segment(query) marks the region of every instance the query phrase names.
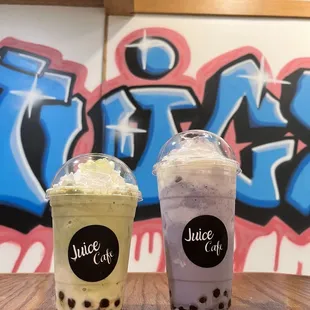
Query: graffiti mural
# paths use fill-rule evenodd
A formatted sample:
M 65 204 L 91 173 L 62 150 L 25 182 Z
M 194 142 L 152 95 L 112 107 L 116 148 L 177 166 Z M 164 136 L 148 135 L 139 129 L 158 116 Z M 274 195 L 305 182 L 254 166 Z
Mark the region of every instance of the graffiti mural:
M 115 61 L 120 74 L 98 86 L 92 93 L 83 87 L 87 73 L 84 66 L 63 59 L 59 51 L 9 38 L 0 42 L 0 132 L 3 148 L 0 154 L 1 175 L 0 180 L 0 250 L 9 254 L 0 256 L 0 271 L 12 272 L 33 271 L 39 272 L 52 270 L 53 253 L 50 209 L 44 193 L 62 163 L 74 155 L 89 152 L 102 152 L 116 156 L 126 162 L 134 172 L 144 198 L 137 210 L 130 252 L 130 271 L 165 271 L 165 266 L 156 178 L 152 175 L 152 168 L 162 145 L 177 132 L 189 129 L 205 129 L 221 135 L 232 145 L 243 170 L 237 181 L 235 256 L 234 271 L 267 271 L 310 274 L 309 256 L 310 252 L 310 199 L 307 193 L 307 184 L 310 180 L 310 107 L 308 103 L 310 80 L 310 58 L 296 59 L 287 64 L 275 78 L 266 59 L 255 47 L 243 47 L 223 54 L 203 65 L 194 78 L 185 74 L 191 60 L 190 48 L 182 35 L 169 29 L 159 28 L 147 28 L 134 31 L 120 41 L 115 52 Z

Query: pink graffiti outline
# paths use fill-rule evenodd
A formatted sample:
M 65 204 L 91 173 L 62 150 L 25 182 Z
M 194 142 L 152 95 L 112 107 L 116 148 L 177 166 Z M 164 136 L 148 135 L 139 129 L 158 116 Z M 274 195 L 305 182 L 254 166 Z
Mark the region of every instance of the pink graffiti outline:
M 64 60 L 60 52 L 52 48 L 36 44 L 20 41 L 13 38 L 6 38 L 0 42 L 0 46 L 7 46 L 20 49 L 49 58 L 52 62 L 49 68 L 75 74 L 76 78 L 74 90 L 74 94 L 79 93 L 87 99 L 86 112 L 88 112 L 99 99 L 103 95 L 116 88 L 122 85 L 132 86 L 149 85 L 178 85 L 191 87 L 197 95 L 201 103 L 203 94 L 205 81 L 209 79 L 214 73 L 238 58 L 248 54 L 252 54 L 259 60 L 262 56 L 261 52 L 253 47 L 244 47 L 228 52 L 217 57 L 201 67 L 198 71 L 195 78 L 185 75 L 185 72 L 189 65 L 190 61 L 190 50 L 186 41 L 183 36 L 172 30 L 164 28 L 146 28 L 147 34 L 151 36 L 160 36 L 168 40 L 175 45 L 178 51 L 182 51 L 182 56 L 178 65 L 174 70 L 165 77 L 157 81 L 150 81 L 145 79 L 141 79 L 131 74 L 126 65 L 124 59 L 124 54 L 126 45 L 137 39 L 141 38 L 144 29 L 137 30 L 126 36 L 118 45 L 115 56 L 115 60 L 120 72 L 119 76 L 103 83 L 96 88 L 93 92 L 89 92 L 84 86 L 87 73 L 86 67 L 80 64 L 70 61 Z M 273 218 L 267 225 L 263 227 L 241 219 L 236 217 L 236 225 L 242 227 L 243 232 L 247 229 L 261 233 L 267 235 L 276 228 L 278 229 L 277 234 L 281 239 L 285 234 L 294 244 L 304 245 L 310 243 L 310 228 L 298 236 L 294 231 L 278 218 Z M 25 236 L 33 240 L 38 240 L 38 235 L 45 235 L 48 240 L 51 240 L 51 229 L 38 226 L 26 236 L 12 229 L 4 227 L 0 227 L 0 243 L 7 241 L 18 242 L 20 239 L 23 244 Z M 305 68 L 310 68 L 310 58 L 301 58 L 290 61 L 281 71 L 276 78 L 282 79 L 300 67 Z M 94 128 L 87 116 L 88 131 L 80 140 L 75 150 L 75 154 L 90 150 L 93 144 Z M 244 266 L 245 253 L 246 247 L 236 251 L 236 271 L 242 271 Z M 52 253 L 49 258 L 44 258 L 36 271 L 47 271 L 49 266 Z M 267 86 L 272 93 L 279 98 L 281 94 L 281 86 L 272 84 Z M 134 226 L 134 230 L 138 235 L 144 232 L 144 222 L 136 222 Z M 163 252 L 158 267 L 158 271 L 163 271 L 164 267 Z M 14 271 L 17 271 L 23 257 L 20 253 L 20 256 L 14 267 Z M 46 243 L 42 242 L 47 249 L 46 253 L 51 253 L 51 241 Z M 269 64 L 265 60 L 265 67 L 267 72 L 271 75 L 271 70 Z M 156 222 L 153 230 L 157 231 L 156 225 L 160 225 L 160 219 L 154 219 Z M 279 255 L 279 246 L 277 249 L 277 258 L 275 264 L 275 271 L 277 268 L 277 262 Z M 135 255 L 138 260 L 138 249 L 136 249 Z M 248 246 L 253 242 L 254 238 L 251 242 L 247 241 Z M 25 254 L 26 250 L 20 252 Z M 299 266 L 299 273 L 302 267 Z M 151 244 L 149 250 L 152 251 Z M 49 230 L 48 234 L 45 230 Z
M 13 229 L 4 226 L 0 226 L 0 245 L 7 242 L 19 245 L 21 249 L 18 257 L 14 265 L 12 272 L 17 272 L 20 266 L 23 259 L 24 259 L 27 252 L 34 243 L 38 242 L 42 244 L 44 248 L 44 255 L 39 265 L 35 271 L 38 272 L 48 272 L 50 268 L 53 251 L 52 236 L 52 229 L 41 226 L 38 226 L 32 230 L 26 235 Z

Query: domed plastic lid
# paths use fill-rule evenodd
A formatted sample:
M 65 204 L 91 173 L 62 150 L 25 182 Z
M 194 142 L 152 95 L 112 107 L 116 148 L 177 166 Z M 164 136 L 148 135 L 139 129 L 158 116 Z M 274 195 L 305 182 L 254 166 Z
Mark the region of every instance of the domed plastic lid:
M 127 165 L 117 158 L 106 154 L 93 153 L 80 155 L 69 160 L 59 169 L 53 181 L 51 188 L 47 190 L 47 198 L 56 195 L 75 195 L 79 194 L 100 195 L 119 195 L 136 197 L 138 200 L 142 200 L 142 196 L 138 188 L 136 180 L 133 173 Z
M 217 166 L 228 166 L 236 169 L 236 174 L 241 171 L 233 150 L 225 140 L 216 134 L 202 130 L 189 130 L 177 134 L 165 143 L 159 154 L 158 161 L 154 166 L 153 172 L 156 176 L 158 169 L 166 167 L 188 165 L 195 163 L 202 164 L 201 168 L 205 168 L 206 164 Z

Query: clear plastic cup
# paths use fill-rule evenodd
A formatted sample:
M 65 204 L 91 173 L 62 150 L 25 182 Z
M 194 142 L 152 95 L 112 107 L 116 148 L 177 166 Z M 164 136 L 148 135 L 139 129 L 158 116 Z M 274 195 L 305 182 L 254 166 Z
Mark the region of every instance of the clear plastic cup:
M 92 309 L 121 309 L 123 302 L 123 294 L 127 272 L 133 221 L 138 201 L 141 197 L 136 185 L 136 181 L 132 172 L 124 163 L 114 157 L 102 154 L 86 154 L 71 159 L 59 170 L 53 182 L 53 187 L 46 192 L 52 208 L 54 241 L 54 257 L 56 304 L 58 310 L 71 309 L 79 310 Z M 88 167 L 80 164 L 90 163 Z
M 229 145 L 220 137 L 212 133 L 201 130 L 192 130 L 177 134 L 168 141 L 162 148 L 157 163 L 154 167 L 154 172 L 157 176 L 165 247 L 167 271 L 170 291 L 172 309 L 192 310 L 227 309 L 231 306 L 233 265 L 234 239 L 234 225 L 236 186 L 236 175 L 240 170 L 234 154 Z

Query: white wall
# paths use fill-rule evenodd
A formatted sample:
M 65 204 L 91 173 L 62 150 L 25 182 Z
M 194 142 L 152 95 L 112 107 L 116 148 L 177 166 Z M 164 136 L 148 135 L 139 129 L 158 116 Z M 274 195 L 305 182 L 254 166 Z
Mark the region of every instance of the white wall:
M 275 76 L 276 76 L 283 66 L 293 59 L 299 57 L 304 57 L 310 55 L 310 42 L 307 38 L 310 30 L 310 21 L 302 19 L 244 18 L 212 17 L 161 16 L 154 15 L 140 15 L 132 17 L 124 17 L 114 16 L 109 18 L 109 41 L 108 52 L 111 57 L 109 60 L 113 60 L 113 55 L 116 45 L 124 35 L 141 28 L 154 27 L 165 27 L 176 31 L 183 35 L 191 49 L 191 60 L 190 65 L 186 73 L 191 76 L 194 76 L 201 65 L 226 52 L 240 47 L 251 46 L 258 48 L 267 59 Z M 107 66 L 107 77 L 112 78 L 117 74 L 117 70 L 113 61 L 108 61 Z
M 1 26 L 0 29 L 0 40 L 10 36 L 20 40 L 38 44 L 54 48 L 61 52 L 64 59 L 77 62 L 86 66 L 88 70 L 88 74 L 86 82 L 86 87 L 91 91 L 100 84 L 102 76 L 103 47 L 104 37 L 104 26 L 105 22 L 104 9 L 92 8 L 77 8 L 65 7 L 43 6 L 22 6 L 0 5 Z

